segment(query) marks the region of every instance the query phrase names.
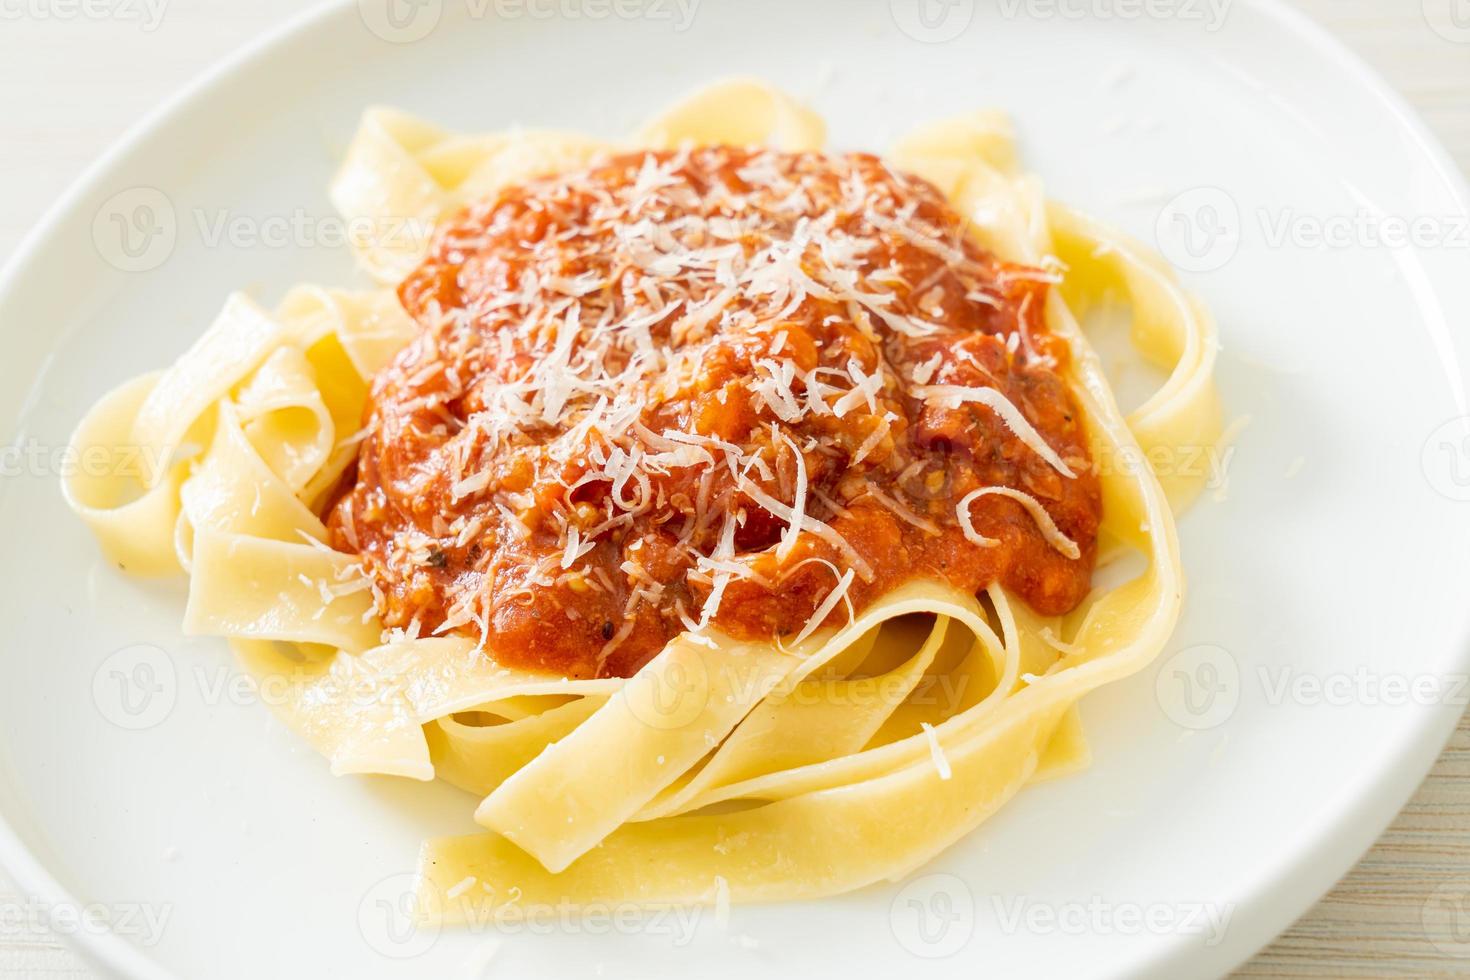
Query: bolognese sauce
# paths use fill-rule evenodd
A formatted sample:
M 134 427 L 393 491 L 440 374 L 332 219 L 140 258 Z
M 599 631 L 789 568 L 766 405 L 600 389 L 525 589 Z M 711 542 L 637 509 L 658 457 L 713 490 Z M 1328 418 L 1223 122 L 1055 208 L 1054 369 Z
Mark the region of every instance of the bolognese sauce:
M 939 577 L 971 593 L 997 582 L 1045 615 L 1068 612 L 1089 592 L 1102 504 L 1082 416 L 1067 382 L 1069 346 L 1044 325 L 1049 272 L 1002 262 L 969 240 L 963 220 L 930 183 L 892 170 L 876 157 L 711 147 L 613 156 L 582 171 L 527 182 L 467 208 L 440 227 L 426 259 L 398 290 L 421 332 L 373 382 L 360 457 L 329 517 L 335 546 L 361 555 L 384 623 L 417 634 L 473 635 L 497 662 L 580 677 L 632 675 L 678 633 L 709 626 L 743 638 L 791 637 L 836 624 L 913 576 Z

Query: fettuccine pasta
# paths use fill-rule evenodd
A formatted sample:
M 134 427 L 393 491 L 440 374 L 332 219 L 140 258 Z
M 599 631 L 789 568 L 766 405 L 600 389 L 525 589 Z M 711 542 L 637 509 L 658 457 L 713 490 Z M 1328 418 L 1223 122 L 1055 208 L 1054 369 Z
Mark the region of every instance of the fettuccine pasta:
M 968 833 L 1030 781 L 1070 773 L 1088 762 L 1076 706 L 1088 692 L 1141 670 L 1170 639 L 1185 595 L 1173 514 L 1198 492 L 1203 477 L 1145 462 L 1219 439 L 1212 321 L 1151 252 L 1044 198 L 1039 181 L 1020 170 L 1008 121 L 988 111 L 926 125 L 877 159 L 824 157 L 822 120 L 792 99 L 754 81 L 721 83 L 677 104 L 622 146 L 557 132 L 457 135 L 393 110 L 369 110 L 331 191 L 346 218 L 440 229 L 356 243 L 359 263 L 380 285 L 364 293 L 301 286 L 272 311 L 235 294 L 196 344 L 167 369 L 129 382 L 101 399 L 75 432 L 76 451 L 138 452 L 148 465 L 124 473 L 68 475 L 65 495 L 112 561 L 131 574 L 188 576 L 187 634 L 225 637 L 285 722 L 342 773 L 446 780 L 462 789 L 482 833 L 425 842 L 419 861 L 422 908 L 451 921 L 557 903 L 779 901 L 822 897 L 901 877 Z M 503 339 L 492 370 L 525 372 L 430 402 L 392 399 L 427 388 L 433 332 L 463 305 L 477 316 L 511 293 L 528 302 L 558 317 L 533 357 Z M 570 267 L 563 279 L 535 278 L 490 251 L 505 200 L 553 239 L 567 209 L 628 207 L 606 240 L 647 258 L 637 286 Z M 718 391 L 660 431 L 648 402 L 621 416 L 613 381 L 649 364 L 688 384 L 678 352 L 713 343 L 761 304 L 760 346 L 726 389 L 759 420 L 734 434 Z M 1155 394 L 1125 418 L 1078 319 L 1104 303 L 1128 308 L 1135 347 L 1169 376 Z M 1004 362 L 1033 365 L 1020 387 L 958 379 L 963 358 L 924 346 L 949 335 L 956 302 L 973 305 Z M 576 441 L 581 482 L 489 476 L 475 461 L 562 445 Z M 848 272 L 874 253 L 849 230 L 859 225 L 902 263 L 932 263 L 936 286 Z M 903 367 L 897 387 L 874 370 L 822 360 L 849 328 Z M 683 252 L 662 242 L 708 203 L 684 199 L 696 182 L 737 199 Z M 588 373 L 598 335 L 637 330 L 629 367 Z M 404 439 L 458 454 L 444 482 L 411 483 L 442 455 L 422 455 L 394 469 Z M 961 454 L 953 419 L 983 419 L 999 440 Z M 901 452 L 931 430 L 941 434 L 910 468 L 933 496 L 909 494 Z M 815 199 L 827 191 L 869 201 L 835 225 Z M 942 293 L 947 277 L 968 269 L 988 286 L 966 299 Z M 674 543 L 666 565 L 641 564 L 638 536 Z M 975 476 L 989 452 L 1021 480 L 991 484 Z M 958 239 L 932 234 L 938 202 L 964 222 Z M 740 208 L 758 208 L 783 230 L 780 242 Z M 448 445 L 479 424 L 474 456 Z M 547 541 L 540 566 L 507 562 Z M 709 287 L 680 299 L 680 274 Z M 657 524 L 660 506 L 689 516 Z M 487 291 L 462 297 L 474 273 Z

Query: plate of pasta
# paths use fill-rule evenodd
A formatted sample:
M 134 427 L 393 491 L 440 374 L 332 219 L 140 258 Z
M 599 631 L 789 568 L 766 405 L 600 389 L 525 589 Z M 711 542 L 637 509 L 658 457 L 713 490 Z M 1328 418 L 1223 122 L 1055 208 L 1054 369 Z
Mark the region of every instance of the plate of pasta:
M 61 206 L 0 284 L 19 475 L 0 498 L 19 617 L 4 664 L 8 743 L 0 855 L 49 908 L 85 907 L 83 943 L 106 969 L 130 975 L 736 976 L 758 969 L 818 975 L 1216 975 L 1247 958 L 1342 874 L 1414 789 L 1463 707 L 1466 489 L 1465 341 L 1450 328 L 1470 300 L 1449 227 L 1466 203 L 1439 150 L 1366 72 L 1275 3 L 1241 4 L 1218 18 L 1054 19 L 1027 8 L 743 4 L 525 7 L 363 2 L 325 6 L 195 89 L 106 160 Z M 1446 234 L 1318 247 L 1304 235 L 1365 202 L 1383 232 L 1435 220 Z M 1362 108 L 1352 125 L 1317 113 L 1347 90 Z

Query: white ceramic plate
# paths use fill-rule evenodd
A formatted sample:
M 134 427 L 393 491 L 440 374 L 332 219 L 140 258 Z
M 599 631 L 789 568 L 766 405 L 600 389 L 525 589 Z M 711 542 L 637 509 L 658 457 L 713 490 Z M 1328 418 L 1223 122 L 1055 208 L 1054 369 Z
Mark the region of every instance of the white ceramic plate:
M 1302 19 L 1271 2 L 1207 3 L 1159 0 L 1145 17 L 1064 16 L 1057 11 L 1137 12 L 1143 5 L 912 0 L 699 2 L 690 23 L 672 1 L 637 19 L 595 0 L 552 6 L 545 0 L 475 5 L 485 16 L 424 0 L 393 21 L 344 3 L 311 15 L 193 87 L 106 157 L 47 219 L 0 284 L 0 434 L 17 434 L 0 483 L 0 590 L 8 613 L 0 646 L 0 855 L 28 892 L 109 971 L 188 976 L 473 976 L 493 948 L 495 976 L 724 977 L 1054 976 L 1208 976 L 1235 966 L 1300 914 L 1352 864 L 1409 796 L 1448 735 L 1466 695 L 1470 445 L 1464 385 L 1470 303 L 1465 187 L 1444 154 L 1378 79 Z M 1064 199 L 1163 247 L 1219 316 L 1224 349 L 1219 380 L 1230 416 L 1251 416 L 1228 466 L 1228 489 L 1210 493 L 1181 526 L 1191 590 L 1186 618 L 1158 666 L 1085 702 L 1097 762 L 1086 774 L 1033 788 L 910 881 L 810 905 L 736 909 L 728 919 L 612 921 L 530 935 L 481 930 L 404 941 L 384 919 L 424 835 L 473 830 L 457 790 L 328 776 L 325 764 L 233 687 L 223 646 L 180 639 L 181 587 L 128 580 L 107 565 L 58 497 L 56 451 L 89 402 L 118 380 L 168 362 L 202 331 L 227 291 L 243 285 L 271 303 L 294 281 L 352 282 L 349 258 L 333 247 L 325 183 L 362 107 L 389 102 L 469 130 L 526 122 L 617 136 L 647 112 L 702 82 L 735 72 L 762 75 L 808 98 L 828 117 L 838 146 L 880 148 L 913 121 L 992 104 L 1016 115 L 1028 164 Z M 76 923 L 73 912 L 93 904 L 116 919 L 118 935 Z M 1390 247 L 1396 224 L 1419 218 L 1417 247 Z M 1455 941 L 1432 904 L 1424 912 L 1430 940 Z

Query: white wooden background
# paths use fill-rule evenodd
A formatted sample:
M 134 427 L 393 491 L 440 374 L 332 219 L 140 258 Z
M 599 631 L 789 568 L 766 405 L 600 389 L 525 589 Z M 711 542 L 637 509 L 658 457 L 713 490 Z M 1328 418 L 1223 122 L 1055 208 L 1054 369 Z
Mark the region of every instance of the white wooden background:
M 8 256 L 47 206 L 94 157 L 138 117 L 221 56 L 300 9 L 306 0 L 166 0 L 165 14 L 155 30 L 143 31 L 136 22 L 15 16 L 11 12 L 67 9 L 59 0 L 0 0 L 0 93 L 0 256 Z M 1470 722 L 1464 722 L 1424 786 L 1377 845 L 1331 894 L 1240 972 L 1247 977 L 1470 976 L 1470 946 L 1464 933 L 1450 934 L 1445 906 L 1436 906 L 1426 925 L 1425 908 L 1438 888 L 1455 901 L 1470 893 Z M 1430 28 L 1429 22 L 1449 23 L 1451 7 L 1470 17 L 1467 0 L 1292 0 L 1354 48 L 1411 100 L 1465 168 L 1470 169 L 1470 43 L 1453 43 Z M 90 978 L 86 966 L 56 938 L 6 930 L 0 916 L 0 978 Z M 0 907 L 24 899 L 0 876 Z

